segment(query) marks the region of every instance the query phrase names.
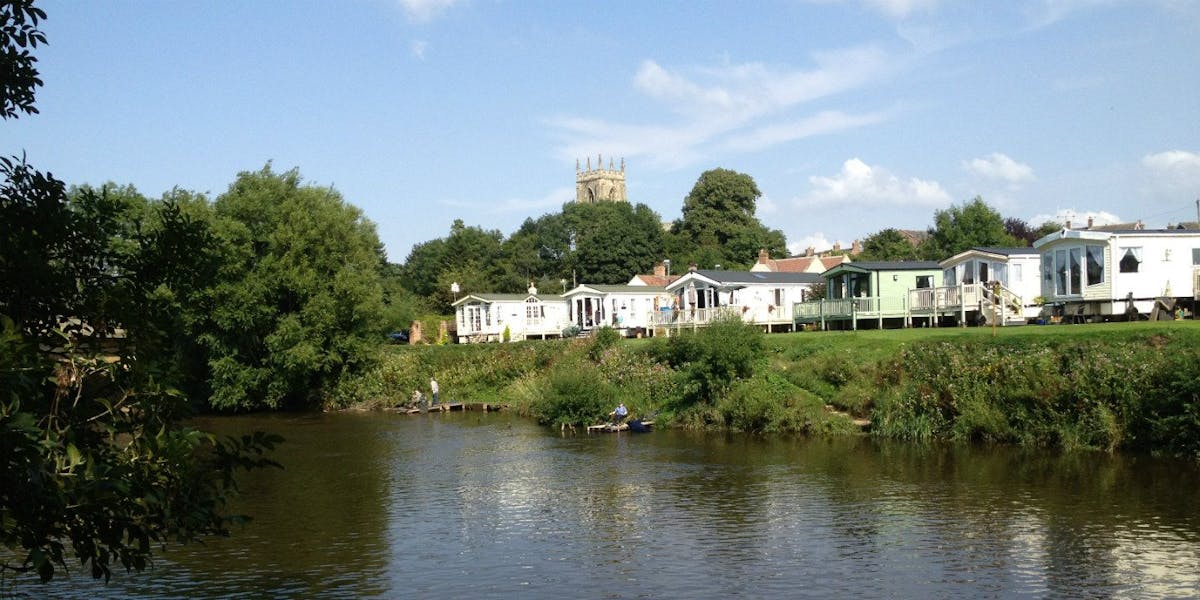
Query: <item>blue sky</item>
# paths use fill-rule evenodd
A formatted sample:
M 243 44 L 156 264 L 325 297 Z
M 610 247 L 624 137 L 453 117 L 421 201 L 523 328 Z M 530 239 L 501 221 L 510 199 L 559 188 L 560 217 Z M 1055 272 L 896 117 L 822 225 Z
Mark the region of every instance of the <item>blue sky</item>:
M 42 2 L 50 44 L 36 51 L 45 84 L 38 96 L 39 114 L 0 124 L 3 154 L 26 152 L 31 163 L 71 183 L 129 183 L 153 198 L 176 186 L 217 195 L 243 170 L 298 168 L 308 183 L 334 187 L 375 222 L 392 261 L 402 262 L 414 244 L 447 234 L 454 219 L 511 234 L 525 218 L 556 211 L 574 196 L 575 159 L 626 159 L 628 195 L 673 220 L 700 172 L 720 166 L 750 174 L 763 193 L 758 216 L 787 235 L 792 252 L 850 242 L 887 227 L 925 229 L 936 210 L 980 196 L 1003 214 L 1037 223 L 1049 219 L 1145 221 L 1150 227 L 1194 219 L 1200 190 L 1200 1 L 1037 0 L 1028 2 L 952 2 L 948 0 L 806 0 L 739 2 L 597 2 L 470 0 L 261 1 L 249 2 Z

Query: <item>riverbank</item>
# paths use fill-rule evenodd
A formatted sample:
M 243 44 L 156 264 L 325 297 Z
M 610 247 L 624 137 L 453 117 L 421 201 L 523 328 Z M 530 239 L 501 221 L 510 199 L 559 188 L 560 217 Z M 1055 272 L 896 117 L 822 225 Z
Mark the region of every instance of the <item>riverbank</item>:
M 390 347 L 375 371 L 338 389 L 326 406 L 380 408 L 396 404 L 437 377 L 445 400 L 501 403 L 547 424 L 586 424 L 599 420 L 620 400 L 637 415 L 655 414 L 656 422 L 676 427 L 722 429 L 738 431 L 853 434 L 862 430 L 851 419 L 867 419 L 872 436 L 919 440 L 981 440 L 1035 446 L 1102 449 L 1135 448 L 1200 457 L 1200 322 L 1179 321 L 1002 328 L 994 338 L 990 329 L 921 329 L 762 335 L 753 328 L 730 324 L 676 339 L 616 340 L 603 335 L 589 340 L 541 341 L 510 344 Z

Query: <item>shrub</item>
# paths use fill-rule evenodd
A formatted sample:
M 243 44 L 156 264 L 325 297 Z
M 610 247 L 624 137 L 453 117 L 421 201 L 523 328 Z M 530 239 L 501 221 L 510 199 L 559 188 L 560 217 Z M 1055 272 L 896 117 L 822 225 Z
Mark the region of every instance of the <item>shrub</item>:
M 551 374 L 540 398 L 535 400 L 532 409 L 533 414 L 542 424 L 561 425 L 574 425 L 594 422 L 607 414 L 615 403 L 615 389 L 604 380 L 596 366 L 588 363 L 581 363 L 566 368 L 562 365 Z
M 600 362 L 601 358 L 607 350 L 617 345 L 620 340 L 620 334 L 614 329 L 608 326 L 604 326 L 596 330 L 588 351 L 588 356 L 595 362 Z

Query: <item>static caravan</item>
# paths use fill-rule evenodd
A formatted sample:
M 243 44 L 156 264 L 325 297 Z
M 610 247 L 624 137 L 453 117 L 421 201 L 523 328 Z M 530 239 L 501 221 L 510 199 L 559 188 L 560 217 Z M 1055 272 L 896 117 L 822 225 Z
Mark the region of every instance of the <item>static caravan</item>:
M 879 328 L 889 326 L 907 326 L 911 324 L 910 297 L 912 291 L 932 290 L 940 286 L 943 272 L 937 262 L 927 261 L 845 262 L 821 274 L 826 281 L 826 294 L 824 298 L 809 300 L 794 307 L 797 323 L 818 325 L 824 329 L 846 326 L 856 330 L 860 323 L 870 323 Z
M 658 324 L 664 326 L 701 326 L 723 316 L 738 316 L 744 321 L 766 326 L 768 331 L 795 329 L 792 307 L 808 298 L 814 285 L 824 281 L 820 275 L 807 273 L 696 270 L 689 272 L 667 286 L 667 290 L 672 296 L 671 310 L 660 311 Z
M 1038 250 L 1031 248 L 976 247 L 957 254 L 939 263 L 943 270 L 943 286 L 948 289 L 943 295 L 942 315 L 963 309 L 958 305 L 966 301 L 967 322 L 977 322 L 980 317 L 990 323 L 992 318 L 1003 313 L 1003 324 L 1021 324 L 1037 317 L 1042 308 L 1035 299 L 1042 294 L 1040 275 L 1040 256 Z M 959 299 L 954 306 L 946 304 L 946 299 Z
M 531 294 L 469 294 L 453 304 L 455 311 L 458 343 L 517 341 L 534 338 L 541 339 L 561 337 L 563 329 L 568 325 L 565 302 L 558 295 L 538 295 L 535 289 L 531 289 Z
M 1069 318 L 1100 319 L 1131 314 L 1135 310 L 1142 315 L 1150 314 L 1158 301 L 1160 308 L 1171 306 L 1184 309 L 1194 314 L 1200 287 L 1200 231 L 1183 229 L 1102 231 L 1064 229 L 1037 240 L 1034 244 L 1040 255 L 1041 296 L 1061 314 Z
M 616 285 L 582 284 L 563 294 L 567 311 L 568 322 L 583 331 L 605 326 L 612 327 L 625 336 L 650 335 L 655 311 L 664 305 L 669 305 L 671 299 L 664 287 L 647 285 Z

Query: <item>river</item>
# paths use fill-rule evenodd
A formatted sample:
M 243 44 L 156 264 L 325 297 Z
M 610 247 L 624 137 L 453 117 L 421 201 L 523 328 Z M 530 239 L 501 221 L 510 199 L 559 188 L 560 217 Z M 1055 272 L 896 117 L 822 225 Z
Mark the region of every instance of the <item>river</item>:
M 255 519 L 230 537 L 166 550 L 144 574 L 117 574 L 107 586 L 78 573 L 45 586 L 24 580 L 15 588 L 16 597 L 89 598 L 574 598 L 753 598 L 1200 597 L 1200 469 L 1195 462 L 1095 453 L 1063 453 L 1000 447 L 926 446 L 865 439 L 768 437 L 673 432 L 565 436 L 508 413 L 455 413 L 408 416 L 374 412 L 210 418 L 199 425 L 226 434 L 262 428 L 288 438 L 274 456 L 286 469 L 257 472 L 245 479 L 235 508 Z

